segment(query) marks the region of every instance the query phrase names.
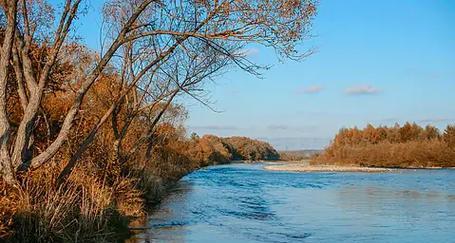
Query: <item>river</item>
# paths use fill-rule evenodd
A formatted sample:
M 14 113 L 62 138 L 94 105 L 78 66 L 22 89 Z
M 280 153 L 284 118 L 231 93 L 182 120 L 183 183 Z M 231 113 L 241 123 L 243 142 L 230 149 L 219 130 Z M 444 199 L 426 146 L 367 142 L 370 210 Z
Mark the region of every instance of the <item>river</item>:
M 148 219 L 148 230 L 135 236 L 137 242 L 213 242 L 217 243 L 232 242 L 427 242 L 455 242 L 455 170 L 400 170 L 384 173 L 297 173 L 268 171 L 263 169 L 264 163 L 254 164 L 233 164 L 208 167 L 189 174 L 181 180 Z

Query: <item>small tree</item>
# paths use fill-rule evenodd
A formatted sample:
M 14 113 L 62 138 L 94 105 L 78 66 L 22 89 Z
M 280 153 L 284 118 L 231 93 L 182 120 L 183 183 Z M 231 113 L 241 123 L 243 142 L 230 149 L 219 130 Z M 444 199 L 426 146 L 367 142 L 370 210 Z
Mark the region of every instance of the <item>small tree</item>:
M 200 139 L 199 135 L 197 133 L 193 132 L 194 133 L 191 133 L 190 137 L 192 140 L 196 140 Z
M 438 129 L 438 128 L 435 127 L 430 125 L 427 125 L 424 130 L 422 136 L 423 134 L 424 139 L 430 140 L 435 139 L 441 138 L 440 137 L 440 133 Z
M 453 125 L 448 125 L 445 130 L 443 135 L 443 139 L 447 145 L 451 148 L 455 148 L 455 126 Z

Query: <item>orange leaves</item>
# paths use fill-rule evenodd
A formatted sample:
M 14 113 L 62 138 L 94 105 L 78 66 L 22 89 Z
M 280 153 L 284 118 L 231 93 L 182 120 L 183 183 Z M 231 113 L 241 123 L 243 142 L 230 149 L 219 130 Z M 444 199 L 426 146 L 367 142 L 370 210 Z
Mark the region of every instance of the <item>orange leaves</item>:
M 455 126 L 453 125 L 449 125 L 445 130 L 443 136 L 444 141 L 445 141 L 450 148 L 455 149 Z
M 355 128 L 345 129 L 341 129 L 331 144 L 315 161 L 324 163 L 349 164 L 375 166 L 398 167 L 415 167 L 438 166 L 455 166 L 455 126 L 448 126 L 442 136 L 436 128 L 429 125 L 423 128 L 414 123 L 407 123 L 402 126 L 396 125 L 392 127 L 374 127 L 370 125 L 361 130 Z

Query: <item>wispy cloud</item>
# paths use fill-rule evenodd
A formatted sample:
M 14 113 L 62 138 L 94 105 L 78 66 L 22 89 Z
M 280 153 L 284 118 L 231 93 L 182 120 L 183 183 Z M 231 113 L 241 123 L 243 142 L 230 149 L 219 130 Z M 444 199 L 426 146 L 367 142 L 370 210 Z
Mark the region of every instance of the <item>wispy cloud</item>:
M 351 95 L 370 95 L 377 94 L 381 92 L 381 90 L 377 88 L 370 85 L 358 85 L 356 86 L 348 87 L 345 91 L 346 94 Z
M 245 50 L 245 54 L 248 56 L 254 56 L 259 54 L 260 52 L 261 51 L 257 48 L 249 48 Z
M 190 129 L 201 130 L 222 131 L 220 130 L 238 130 L 241 128 L 234 126 L 226 126 L 212 125 L 208 125 L 206 126 L 189 126 Z
M 289 128 L 289 126 L 285 125 L 269 125 L 267 128 L 267 129 L 272 130 L 288 130 Z
M 316 130 L 319 128 L 316 126 L 311 125 L 301 126 L 290 126 L 282 124 L 274 124 L 266 127 L 267 130 L 281 131 L 285 131 L 302 132 L 307 132 Z
M 447 123 L 454 122 L 455 120 L 455 119 L 451 118 L 429 118 L 427 119 L 423 119 L 415 121 L 418 123 Z
M 329 144 L 331 138 L 317 137 L 259 137 L 258 139 L 270 142 L 276 149 L 281 150 L 291 150 L 312 149 L 322 149 Z
M 369 123 L 377 123 L 382 125 L 383 124 L 390 124 L 397 123 L 401 122 L 401 119 L 399 118 L 393 117 L 389 117 L 391 118 L 386 118 L 370 120 Z
M 246 48 L 238 51 L 237 54 L 245 57 L 250 57 L 258 55 L 260 52 L 261 51 L 257 48 L 253 47 L 249 48 Z
M 303 86 L 299 87 L 296 91 L 296 93 L 300 95 L 303 94 L 314 94 L 319 93 L 325 89 L 321 86 L 317 85 L 314 85 L 310 86 L 306 86 L 308 87 Z

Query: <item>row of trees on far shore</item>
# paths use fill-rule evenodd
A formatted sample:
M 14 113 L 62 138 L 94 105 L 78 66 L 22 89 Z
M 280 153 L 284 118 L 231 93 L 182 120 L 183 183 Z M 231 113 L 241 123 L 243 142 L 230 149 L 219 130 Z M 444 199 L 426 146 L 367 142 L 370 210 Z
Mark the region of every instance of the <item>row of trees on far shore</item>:
M 341 129 L 332 142 L 321 154 L 314 159 L 314 163 L 349 164 L 367 166 L 408 167 L 451 167 L 455 166 L 455 126 L 449 124 L 442 133 L 436 127 L 429 125 L 422 127 L 416 124 L 407 122 L 402 127 L 398 124 L 391 127 L 383 126 L 375 127 L 371 125 L 367 125 L 364 129 L 352 128 L 345 128 Z

